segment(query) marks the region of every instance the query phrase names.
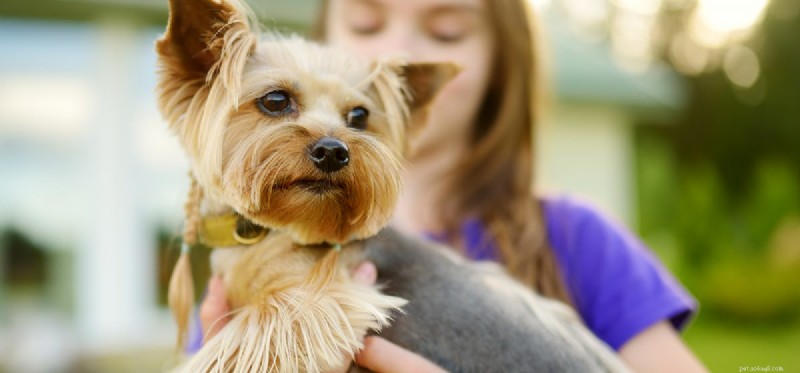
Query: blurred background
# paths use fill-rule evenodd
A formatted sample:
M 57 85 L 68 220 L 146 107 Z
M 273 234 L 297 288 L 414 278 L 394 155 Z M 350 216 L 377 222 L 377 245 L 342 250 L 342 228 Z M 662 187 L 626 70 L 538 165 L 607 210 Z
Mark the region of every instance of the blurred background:
M 743 366 L 773 366 L 788 371 L 800 371 L 800 88 L 800 0 L 531 0 L 541 13 L 553 102 L 538 135 L 537 180 L 545 190 L 576 194 L 591 200 L 632 227 L 701 302 L 701 313 L 685 334 L 687 342 L 712 371 L 736 371 Z M 165 288 L 177 250 L 183 200 L 188 188 L 187 162 L 156 110 L 154 42 L 166 23 L 166 0 L 1 0 L 0 5 L 0 372 L 159 372 L 170 365 L 175 330 L 164 301 Z M 319 0 L 250 0 L 267 28 L 304 34 L 314 18 Z M 198 263 L 196 276 L 202 281 L 205 265 Z M 207 253 L 197 250 L 197 263 Z

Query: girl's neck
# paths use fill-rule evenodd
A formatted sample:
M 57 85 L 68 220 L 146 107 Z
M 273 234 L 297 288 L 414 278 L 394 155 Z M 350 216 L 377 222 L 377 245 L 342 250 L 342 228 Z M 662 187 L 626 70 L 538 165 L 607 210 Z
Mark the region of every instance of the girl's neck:
M 425 233 L 433 233 L 442 231 L 444 226 L 438 215 L 438 210 L 442 200 L 450 197 L 451 191 L 444 190 L 444 181 L 458 165 L 463 153 L 460 146 L 453 145 L 449 147 L 440 147 L 423 152 L 419 152 L 407 162 L 405 169 L 404 184 L 393 219 L 392 225 L 402 231 L 417 235 Z

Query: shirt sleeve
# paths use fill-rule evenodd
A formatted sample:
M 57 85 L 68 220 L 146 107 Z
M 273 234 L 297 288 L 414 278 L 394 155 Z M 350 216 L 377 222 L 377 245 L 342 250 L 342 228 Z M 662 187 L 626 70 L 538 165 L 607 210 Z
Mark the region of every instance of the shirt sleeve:
M 683 287 L 663 266 L 644 244 L 621 224 L 586 204 L 571 198 L 563 198 L 543 200 L 549 242 L 559 262 L 562 276 L 578 311 L 589 328 L 601 339 L 617 351 L 633 337 L 658 322 L 666 319 L 680 332 L 697 310 L 697 303 Z
M 188 355 L 192 355 L 198 352 L 203 347 L 203 334 L 201 322 L 199 316 L 199 305 L 192 313 L 186 344 L 183 351 Z M 201 298 L 202 301 L 207 294 L 207 290 L 205 290 Z

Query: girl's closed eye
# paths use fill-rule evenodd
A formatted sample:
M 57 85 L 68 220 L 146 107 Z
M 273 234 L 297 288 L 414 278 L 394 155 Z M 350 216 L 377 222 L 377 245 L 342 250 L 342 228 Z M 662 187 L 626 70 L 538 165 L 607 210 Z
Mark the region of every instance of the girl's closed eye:
M 478 27 L 479 19 L 472 9 L 468 8 L 445 8 L 432 13 L 428 18 L 426 22 L 426 29 L 429 36 L 435 40 L 444 43 L 455 43 L 467 37 Z
M 342 15 L 350 31 L 359 35 L 371 35 L 377 33 L 383 28 L 385 21 L 384 17 L 377 5 L 366 1 L 348 1 L 346 8 L 342 10 Z

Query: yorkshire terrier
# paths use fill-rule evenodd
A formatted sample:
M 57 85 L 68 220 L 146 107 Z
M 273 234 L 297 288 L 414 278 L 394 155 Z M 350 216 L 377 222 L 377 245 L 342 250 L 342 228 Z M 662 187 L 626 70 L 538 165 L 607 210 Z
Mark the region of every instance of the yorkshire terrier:
M 194 181 L 187 207 L 188 219 L 184 238 L 188 245 L 198 237 L 217 249 L 212 254 L 212 272 L 222 276 L 234 314 L 228 325 L 181 368 L 186 372 L 226 371 L 316 372 L 333 369 L 358 349 L 367 330 L 378 330 L 387 324 L 391 313 L 407 301 L 383 294 L 374 287 L 359 285 L 350 280 L 348 270 L 359 258 L 356 241 L 374 235 L 389 222 L 400 187 L 401 157 L 406 147 L 410 116 L 420 112 L 455 70 L 451 65 L 407 65 L 397 61 L 364 63 L 349 55 L 293 37 L 271 36 L 261 42 L 241 3 L 206 0 L 171 0 L 167 31 L 156 47 L 161 68 L 158 85 L 159 107 L 189 157 Z M 170 283 L 170 303 L 178 323 L 181 345 L 188 325 L 192 288 L 186 252 L 182 253 Z
M 198 239 L 215 248 L 212 254 L 212 272 L 223 277 L 232 314 L 229 323 L 177 369 L 183 372 L 318 372 L 336 369 L 361 347 L 364 334 L 384 329 L 394 316 L 398 322 L 383 335 L 453 371 L 615 371 L 618 363 L 563 305 L 536 296 L 498 270 L 469 264 L 440 248 L 387 231 L 377 234 L 389 222 L 400 188 L 402 158 L 435 93 L 457 72 L 451 64 L 406 64 L 398 60 L 365 62 L 343 52 L 294 37 L 270 35 L 261 39 L 243 4 L 230 0 L 170 0 L 170 16 L 166 33 L 156 44 L 159 63 L 158 100 L 161 111 L 189 157 L 193 182 L 186 208 L 185 246 L 170 283 L 169 302 L 178 323 L 180 347 L 188 329 L 193 290 L 187 248 Z M 351 267 L 366 258 L 375 262 L 387 291 L 353 282 L 349 275 Z

